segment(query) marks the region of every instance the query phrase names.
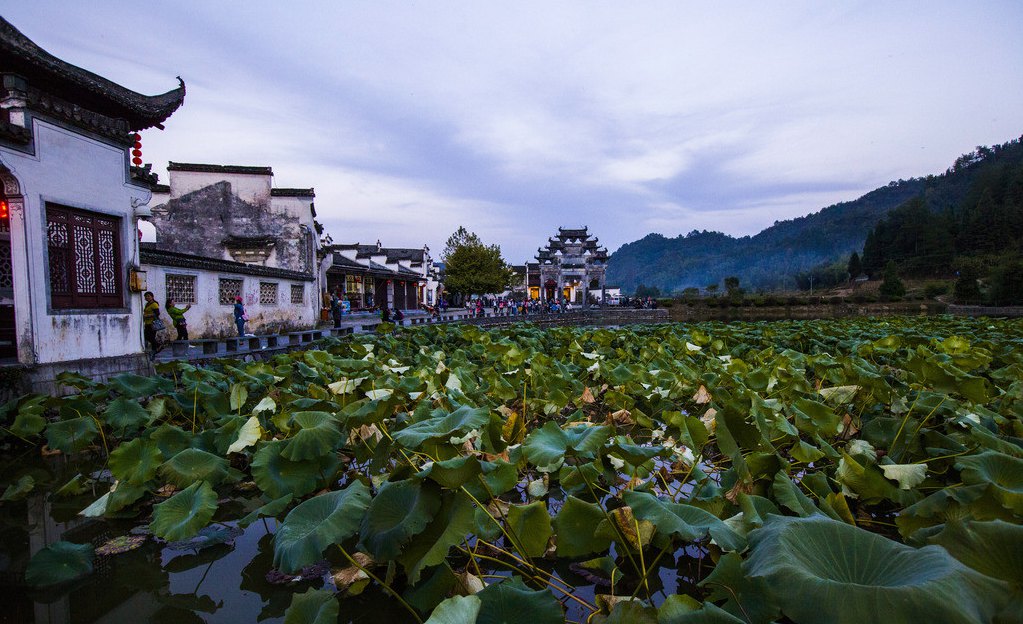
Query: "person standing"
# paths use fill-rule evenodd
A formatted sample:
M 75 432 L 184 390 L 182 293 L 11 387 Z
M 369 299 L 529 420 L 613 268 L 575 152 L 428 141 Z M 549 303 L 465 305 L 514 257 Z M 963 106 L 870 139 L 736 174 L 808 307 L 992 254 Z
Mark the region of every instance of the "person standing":
M 166 309 L 168 314 L 171 318 L 177 333 L 177 340 L 182 340 L 187 341 L 189 338 L 187 330 L 187 322 L 183 315 L 190 309 L 191 305 L 187 303 L 184 308 L 175 307 L 173 299 L 168 297 L 166 301 Z
M 245 336 L 245 324 L 248 319 L 248 317 L 242 302 L 243 300 L 241 296 L 237 296 L 235 299 L 234 310 L 234 317 L 239 337 Z
M 155 301 L 155 295 L 150 291 L 144 292 L 144 308 L 143 312 L 144 332 L 144 341 L 149 354 L 150 360 L 154 359 L 156 354 L 161 350 L 162 346 L 158 339 L 157 333 L 162 323 L 159 318 L 160 314 L 159 304 Z
M 334 322 L 334 328 L 341 328 L 342 308 L 341 300 L 337 293 L 332 295 L 330 304 L 332 317 Z

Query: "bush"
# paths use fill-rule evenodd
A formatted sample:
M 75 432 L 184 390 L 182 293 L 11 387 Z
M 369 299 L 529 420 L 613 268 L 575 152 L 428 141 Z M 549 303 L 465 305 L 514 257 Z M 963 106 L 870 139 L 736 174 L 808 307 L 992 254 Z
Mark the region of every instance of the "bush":
M 906 290 L 904 285 L 898 275 L 896 263 L 890 259 L 885 268 L 884 277 L 883 281 L 878 291 L 884 300 L 898 300 L 906 294 Z
M 931 282 L 925 285 L 924 294 L 926 298 L 933 299 L 939 296 L 947 294 L 949 290 L 948 284 L 941 282 Z
M 673 307 L 675 301 L 670 298 L 658 298 L 657 303 L 658 307 L 669 308 Z
M 1002 306 L 1023 304 L 1023 260 L 1007 260 L 995 267 L 991 275 L 991 286 L 990 295 L 992 304 Z

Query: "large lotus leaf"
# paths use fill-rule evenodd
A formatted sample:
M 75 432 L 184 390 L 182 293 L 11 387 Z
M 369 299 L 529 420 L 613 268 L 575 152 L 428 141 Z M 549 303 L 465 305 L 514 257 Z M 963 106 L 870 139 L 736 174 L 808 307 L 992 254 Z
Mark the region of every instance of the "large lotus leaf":
M 486 425 L 489 421 L 489 413 L 486 409 L 461 406 L 446 416 L 430 418 L 413 424 L 393 434 L 394 439 L 399 443 L 408 448 L 417 448 L 429 439 L 445 439 L 474 429 L 478 429 Z
M 342 440 L 342 433 L 338 424 L 330 413 L 317 411 L 305 411 L 293 414 L 292 419 L 299 428 L 298 432 L 290 439 L 282 452 L 282 456 L 293 461 L 309 460 L 330 454 Z
M 111 378 L 108 382 L 112 389 L 129 398 L 136 399 L 164 392 L 171 392 L 174 388 L 174 382 L 159 376 L 141 376 L 136 374 L 126 373 Z
M 987 483 L 992 494 L 1004 506 L 1019 515 L 1023 516 L 1023 459 L 992 451 L 987 451 L 981 454 L 963 457 L 955 464 L 960 471 L 963 482 L 967 484 L 976 484 Z
M 659 624 L 746 624 L 746 620 L 737 617 L 709 602 L 704 603 L 700 609 L 685 611 L 675 608 L 667 613 L 665 607 L 669 605 L 667 599 L 659 610 L 658 617 Z M 669 599 L 679 597 L 676 595 L 671 595 Z
M 474 595 L 468 596 L 454 596 L 446 599 L 435 608 L 425 624 L 475 624 L 482 604 L 480 599 Z
M 291 603 L 284 615 L 284 624 L 333 624 L 337 622 L 340 610 L 338 602 L 333 592 L 321 589 L 308 588 L 303 594 L 293 594 Z
M 50 448 L 59 450 L 67 454 L 71 454 L 83 450 L 94 442 L 99 431 L 93 418 L 86 416 L 49 423 L 46 429 L 47 444 Z
M 536 591 L 529 589 L 518 576 L 487 587 L 476 595 L 481 600 L 481 608 L 475 624 L 514 624 L 524 622 L 532 624 L 564 624 L 564 615 L 561 605 L 550 590 Z
M 94 549 L 91 544 L 76 544 L 65 541 L 58 541 L 40 550 L 33 555 L 25 571 L 25 579 L 28 584 L 35 587 L 53 585 L 73 580 L 92 573 L 93 569 Z
M 772 486 L 772 493 L 776 502 L 797 514 L 804 517 L 820 512 L 811 499 L 807 496 L 801 490 L 784 472 L 779 470 L 775 475 Z
M 553 421 L 548 421 L 539 429 L 535 430 L 527 436 L 522 448 L 527 460 L 539 467 L 557 466 L 567 454 L 591 457 L 604 445 L 611 433 L 611 428 L 604 426 L 575 426 L 564 430 Z
M 24 438 L 36 435 L 42 431 L 46 425 L 46 421 L 42 415 L 45 410 L 45 403 L 46 397 L 38 396 L 23 400 L 18 407 L 17 415 L 14 421 L 10 426 L 10 430 L 13 434 Z
M 103 413 L 103 419 L 119 435 L 136 431 L 148 423 L 152 415 L 135 400 L 121 397 L 110 402 Z
M 296 497 L 301 497 L 315 490 L 320 483 L 322 478 L 331 480 L 337 465 L 337 459 L 332 455 L 310 460 L 296 461 L 290 460 L 282 456 L 282 451 L 287 442 L 282 440 L 261 443 L 258 451 L 254 454 L 251 469 L 253 479 L 259 488 L 274 500 L 290 493 Z
M 539 557 L 545 552 L 548 541 L 552 533 L 550 516 L 543 501 L 538 501 L 524 505 L 512 505 L 507 514 L 507 530 L 513 537 L 517 545 L 527 557 Z
M 196 448 L 189 448 L 178 453 L 161 465 L 158 470 L 160 476 L 179 488 L 183 488 L 200 481 L 206 481 L 213 485 L 220 483 L 228 474 L 229 462 L 224 458 Z
M 720 602 L 724 613 L 734 616 L 741 616 L 741 621 L 753 624 L 763 624 L 774 622 L 779 610 L 766 586 L 766 582 L 760 578 L 752 578 L 743 573 L 743 560 L 737 552 L 729 552 L 720 558 L 710 575 L 698 583 L 698 586 L 709 590 L 704 610 L 699 616 L 669 620 L 675 622 L 731 622 L 715 609 L 711 609 L 714 605 L 711 601 Z
M 631 599 L 623 597 L 613 597 L 618 602 L 614 602 L 610 612 L 606 619 L 601 616 L 594 617 L 592 622 L 606 624 L 658 624 L 658 610 L 654 607 L 645 604 L 637 599 Z
M 708 512 L 692 505 L 661 501 L 651 494 L 632 490 L 624 492 L 623 497 L 627 505 L 631 508 L 636 518 L 652 522 L 659 532 L 666 533 L 680 538 L 685 541 L 695 541 L 710 535 L 719 546 L 728 551 L 741 550 L 745 547 L 745 540 L 720 519 Z
M 946 525 L 943 531 L 928 541 L 941 545 L 961 562 L 985 575 L 1003 580 L 1023 589 L 1023 526 L 997 520 L 988 522 L 951 522 Z
M 155 442 L 148 439 L 138 438 L 123 443 L 110 453 L 109 466 L 112 474 L 120 481 L 133 484 L 141 485 L 155 478 L 158 469 L 163 460 L 162 456 Z
M 449 460 L 434 462 L 428 467 L 420 471 L 417 476 L 421 478 L 429 478 L 446 488 L 455 489 L 470 481 L 475 481 L 476 477 L 482 474 L 482 467 L 478 459 L 472 455 L 453 458 Z
M 240 453 L 246 448 L 253 445 L 262 438 L 264 432 L 257 416 L 251 416 L 239 427 L 237 435 L 231 445 L 227 448 L 226 453 Z
M 818 433 L 826 438 L 832 437 L 842 432 L 843 426 L 840 415 L 830 406 L 810 399 L 801 398 L 794 401 L 788 406 L 789 413 L 795 417 L 796 426 L 802 431 L 812 434 Z
M 609 454 L 619 458 L 629 466 L 638 467 L 656 457 L 671 454 L 670 450 L 661 445 L 649 446 L 638 445 L 633 443 L 623 436 L 618 436 L 609 447 Z
M 193 537 L 211 520 L 217 508 L 217 496 L 210 484 L 199 480 L 162 503 L 154 506 L 153 517 L 150 527 L 153 534 L 168 541 L 178 541 Z
M 238 525 L 244 529 L 261 517 L 275 517 L 284 512 L 293 500 L 293 495 L 289 493 L 279 498 L 267 502 L 263 505 L 255 509 L 238 521 Z
M 287 573 L 295 573 L 305 566 L 315 563 L 323 558 L 323 553 L 329 545 L 338 543 L 352 536 L 358 529 L 370 500 L 369 489 L 358 480 L 344 489 L 319 495 L 303 502 L 289 512 L 274 538 L 274 566 Z
M 399 555 L 403 546 L 414 536 L 423 531 L 434 517 L 441 504 L 439 488 L 431 482 L 414 479 L 385 483 L 374 498 L 362 520 L 359 547 L 378 561 L 392 560 Z
M 977 573 L 956 560 L 940 547 L 932 546 L 916 549 L 849 525 L 820 516 L 805 518 L 775 517 L 763 527 L 750 533 L 751 553 L 743 566 L 748 577 L 765 579 L 767 589 L 786 615 L 797 622 L 852 623 L 888 621 L 962 623 L 988 622 L 1007 602 L 1008 593 L 1005 584 Z
M 35 479 L 30 475 L 23 475 L 18 481 L 9 485 L 0 497 L 0 502 L 7 501 L 13 501 L 20 500 L 33 490 L 35 486 Z
M 164 423 L 157 428 L 147 437 L 157 443 L 163 457 L 172 457 L 182 450 L 190 447 L 195 435 L 178 427 Z
M 474 522 L 473 502 L 463 493 L 455 492 L 444 495 L 441 507 L 425 530 L 414 537 L 405 548 L 398 559 L 405 569 L 410 583 L 416 585 L 423 570 L 431 566 L 441 564 L 446 558 L 451 547 L 464 541 L 472 533 Z
M 583 501 L 573 496 L 568 496 L 553 522 L 554 527 L 557 537 L 557 556 L 562 557 L 574 557 L 607 550 L 611 541 L 605 537 L 597 536 L 593 530 L 601 521 L 607 519 L 601 507 L 593 503 Z
M 918 501 L 923 496 L 914 490 L 903 490 L 887 479 L 877 466 L 858 462 L 847 453 L 843 453 L 836 472 L 836 479 L 843 487 L 843 493 L 860 498 L 867 502 L 874 502 L 884 499 L 906 506 Z
M 514 487 L 519 480 L 517 468 L 515 464 L 500 459 L 493 462 L 480 462 L 482 470 L 482 475 L 464 484 L 465 489 L 475 498 L 484 502 L 489 500 L 493 497 L 499 496 Z

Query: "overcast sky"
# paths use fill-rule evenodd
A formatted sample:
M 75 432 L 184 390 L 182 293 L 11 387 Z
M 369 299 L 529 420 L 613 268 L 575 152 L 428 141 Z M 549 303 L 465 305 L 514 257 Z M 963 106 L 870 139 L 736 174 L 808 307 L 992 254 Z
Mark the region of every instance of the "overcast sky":
M 653 231 L 672 236 L 702 228 L 742 235 L 862 194 L 896 179 L 939 173 L 973 146 L 999 143 L 1023 135 L 1023 2 L 747 2 L 354 2 L 208 1 L 128 2 L 5 2 L 1 14 L 46 51 L 145 94 L 163 93 L 183 77 L 189 90 L 183 107 L 159 130 L 143 132 L 144 156 L 166 180 L 167 161 L 273 166 L 276 187 L 315 187 L 318 216 L 335 241 L 417 247 L 428 243 L 437 257 L 448 235 L 461 224 L 501 247 L 507 260 L 521 264 L 560 226 L 587 226 L 612 251 Z

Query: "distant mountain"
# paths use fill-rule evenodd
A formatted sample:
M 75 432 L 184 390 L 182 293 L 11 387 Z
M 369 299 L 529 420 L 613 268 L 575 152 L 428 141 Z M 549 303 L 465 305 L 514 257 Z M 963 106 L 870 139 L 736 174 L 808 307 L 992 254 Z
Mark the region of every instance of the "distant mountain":
M 718 232 L 696 231 L 672 239 L 655 233 L 621 247 L 608 260 L 607 282 L 632 293 L 638 285 L 656 286 L 663 292 L 679 291 L 687 287 L 703 287 L 720 282 L 727 276 L 737 276 L 744 288 L 775 289 L 796 287 L 795 275 L 813 267 L 848 256 L 853 251 L 860 251 L 869 232 L 892 210 L 911 199 L 922 196 L 931 211 L 951 210 L 963 201 L 977 176 L 982 174 L 985 162 L 995 154 L 1008 154 L 1004 147 L 1019 144 L 1014 141 L 994 149 L 978 147 L 976 152 L 960 156 L 944 174 L 892 182 L 853 201 L 838 203 L 806 216 L 779 222 L 755 235 L 737 238 Z

